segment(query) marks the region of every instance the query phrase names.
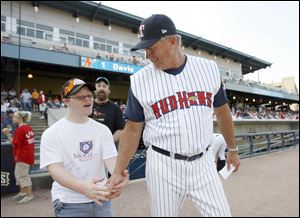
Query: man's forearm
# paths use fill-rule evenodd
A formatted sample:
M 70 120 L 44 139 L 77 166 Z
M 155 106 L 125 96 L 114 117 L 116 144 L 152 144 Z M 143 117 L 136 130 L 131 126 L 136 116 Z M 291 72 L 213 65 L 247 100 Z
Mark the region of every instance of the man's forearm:
M 122 136 L 119 143 L 118 152 L 117 165 L 116 163 L 115 172 L 117 174 L 121 174 L 127 167 L 130 160 L 134 154 L 139 144 L 140 139 L 143 126 L 143 123 L 139 123 L 128 121 L 123 131 L 122 132 Z
M 120 141 L 121 133 L 122 135 L 122 130 L 116 130 L 113 135 L 113 139 L 115 143 L 119 142 Z
M 227 104 L 222 106 L 219 108 L 215 109 L 215 111 L 219 128 L 221 131 L 224 137 L 227 144 L 228 148 L 235 148 L 236 146 L 234 134 L 234 126 L 230 110 Z

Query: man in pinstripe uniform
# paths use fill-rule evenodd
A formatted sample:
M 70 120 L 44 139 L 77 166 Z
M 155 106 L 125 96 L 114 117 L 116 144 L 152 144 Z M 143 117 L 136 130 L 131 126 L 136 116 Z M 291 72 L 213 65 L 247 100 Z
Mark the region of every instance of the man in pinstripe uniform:
M 156 14 L 143 21 L 139 29 L 141 41 L 131 50 L 146 49 L 146 56 L 152 63 L 130 77 L 131 86 L 129 92 L 125 114 L 128 120 L 119 144 L 119 154 L 115 170 L 109 181 L 110 184 L 119 187 L 123 186 L 123 172 L 136 149 L 144 126 L 143 138 L 145 145 L 149 147 L 147 152 L 146 179 L 150 197 L 151 216 L 178 216 L 179 210 L 185 197 L 189 197 L 197 208 L 202 216 L 231 216 L 229 206 L 219 177 L 216 169 L 213 156 L 209 147 L 213 137 L 213 113 L 215 112 L 219 126 L 226 140 L 229 152 L 226 163 L 232 164 L 237 172 L 240 163 L 234 138 L 232 118 L 222 86 L 219 71 L 215 62 L 204 59 L 183 54 L 181 47 L 181 39 L 177 32 L 174 24 L 170 18 L 164 15 Z

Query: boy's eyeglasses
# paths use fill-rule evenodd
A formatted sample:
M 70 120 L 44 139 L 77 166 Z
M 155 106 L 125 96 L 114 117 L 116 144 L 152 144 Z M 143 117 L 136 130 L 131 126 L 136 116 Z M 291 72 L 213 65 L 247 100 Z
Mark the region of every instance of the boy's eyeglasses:
M 83 101 L 87 98 L 89 100 L 93 98 L 94 97 L 93 94 L 88 94 L 90 95 L 82 96 L 72 96 L 68 98 L 73 99 L 75 99 L 81 101 Z

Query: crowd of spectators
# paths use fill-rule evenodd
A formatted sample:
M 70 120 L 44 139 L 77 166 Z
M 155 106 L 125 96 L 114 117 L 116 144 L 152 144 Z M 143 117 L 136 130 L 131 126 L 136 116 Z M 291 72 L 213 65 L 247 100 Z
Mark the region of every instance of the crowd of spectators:
M 286 107 L 278 109 L 277 109 L 270 107 L 262 107 L 264 106 L 255 107 L 253 106 L 251 107 L 247 105 L 243 108 L 240 108 L 232 107 L 231 110 L 233 118 L 238 120 L 241 119 L 254 119 L 258 120 L 267 119 L 274 119 L 279 120 L 277 119 L 284 120 L 299 120 L 299 113 L 291 110 Z
M 1 129 L 7 127 L 13 132 L 15 128 L 12 120 L 12 116 L 14 112 L 19 111 L 39 111 L 41 115 L 40 119 L 45 119 L 47 122 L 48 112 L 48 108 L 54 109 L 58 109 L 66 106 L 61 102 L 58 96 L 52 96 L 46 97 L 43 90 L 38 91 L 34 88 L 31 93 L 26 87 L 19 96 L 21 97 L 17 97 L 17 92 L 13 88 L 8 90 L 4 89 L 1 90 Z M 257 120 L 274 119 L 279 120 L 299 120 L 299 112 L 295 112 L 290 110 L 288 106 L 284 107 L 279 107 L 251 106 L 244 104 L 243 107 L 239 107 L 231 106 L 231 112 L 234 120 L 250 119 Z M 126 105 L 114 102 L 120 106 L 122 112 L 125 112 Z M 6 138 L 2 133 L 1 138 Z
M 57 108 L 66 107 L 65 106 L 56 95 L 56 97 L 46 97 L 42 89 L 39 92 L 34 88 L 31 93 L 27 88 L 23 89 L 19 97 L 17 97 L 17 92 L 13 88 L 9 90 L 3 89 L 1 91 L 1 130 L 7 127 L 10 129 L 10 133 L 13 134 L 15 128 L 12 119 L 14 112 L 21 111 L 36 111 L 41 113 L 40 119 L 45 119 L 47 122 L 48 109 L 53 107 L 53 109 Z M 1 134 L 1 140 L 6 138 L 4 134 Z

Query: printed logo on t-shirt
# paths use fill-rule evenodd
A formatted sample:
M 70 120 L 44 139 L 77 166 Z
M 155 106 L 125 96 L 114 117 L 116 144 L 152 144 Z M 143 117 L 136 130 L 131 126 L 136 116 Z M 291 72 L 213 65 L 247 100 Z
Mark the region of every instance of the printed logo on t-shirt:
M 93 118 L 97 121 L 101 123 L 103 123 L 105 119 L 105 113 L 103 113 L 99 111 L 94 110 L 93 114 Z
M 80 142 L 80 151 L 84 153 L 84 154 L 88 154 L 92 149 L 93 145 L 92 141 L 86 141 L 84 142 Z

